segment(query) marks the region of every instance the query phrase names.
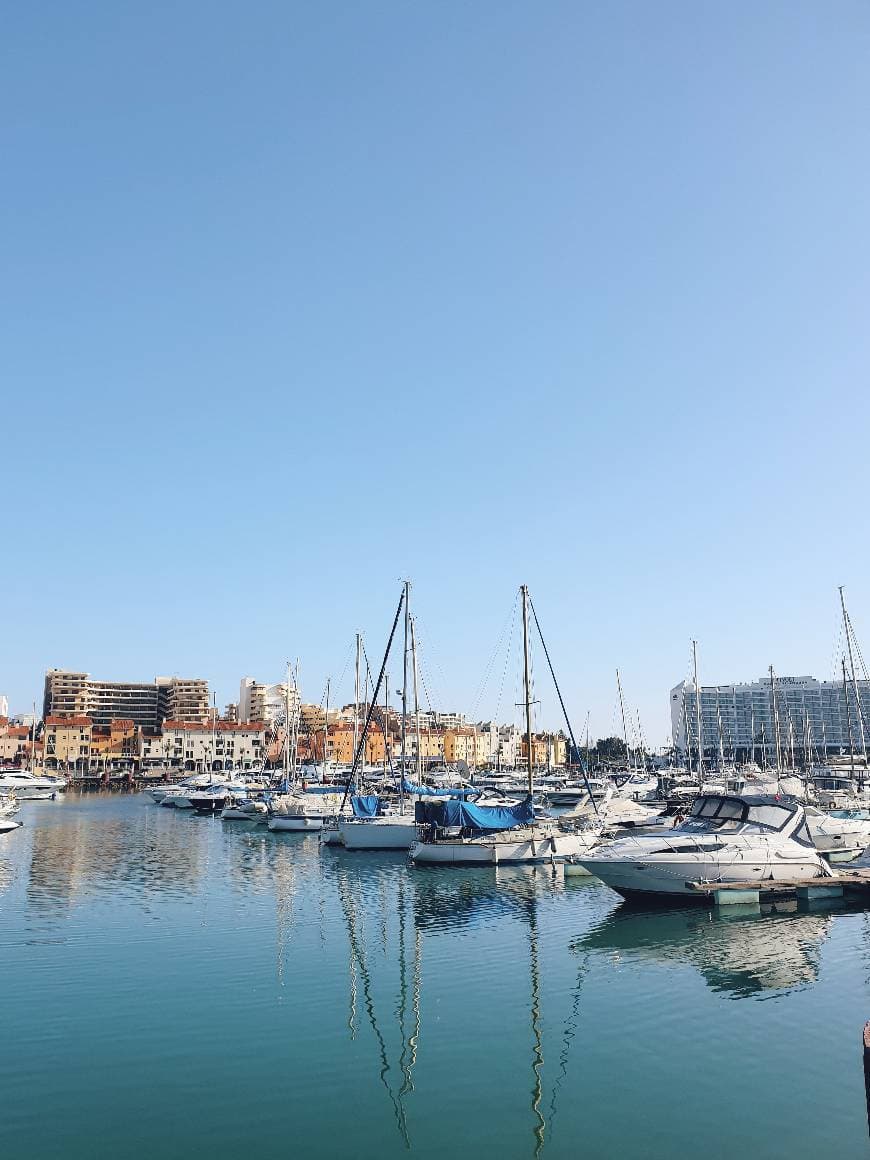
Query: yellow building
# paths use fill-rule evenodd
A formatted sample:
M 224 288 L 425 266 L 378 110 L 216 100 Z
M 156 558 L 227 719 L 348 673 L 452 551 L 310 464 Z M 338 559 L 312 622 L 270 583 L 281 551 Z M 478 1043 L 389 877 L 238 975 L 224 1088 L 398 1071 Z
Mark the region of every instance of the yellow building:
M 88 716 L 50 717 L 45 718 L 44 752 L 46 768 L 71 767 L 86 770 L 91 756 L 92 722 Z
M 444 760 L 448 763 L 464 762 L 470 766 L 479 764 L 477 757 L 477 733 L 472 727 L 460 727 L 446 730 L 443 737 L 444 753 Z

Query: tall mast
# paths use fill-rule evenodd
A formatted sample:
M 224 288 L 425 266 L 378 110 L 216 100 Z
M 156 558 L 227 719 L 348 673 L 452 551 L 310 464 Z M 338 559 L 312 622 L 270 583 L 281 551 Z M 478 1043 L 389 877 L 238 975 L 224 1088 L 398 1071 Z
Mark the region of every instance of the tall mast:
M 213 696 L 212 723 L 212 731 L 211 766 L 211 770 L 213 772 L 216 755 L 216 720 L 217 716 L 216 699 L 216 692 Z
M 330 678 L 327 678 L 325 694 L 325 711 L 324 724 L 323 751 L 322 772 L 325 773 L 326 769 L 328 745 L 328 721 L 329 705 L 330 683 Z
M 401 743 L 402 777 L 404 777 L 406 769 L 407 719 L 407 663 L 409 643 L 410 625 L 410 580 L 405 580 L 404 585 L 404 638 L 402 684 L 402 710 Z
M 687 773 L 691 773 L 691 743 L 686 686 L 689 682 L 684 682 L 682 704 L 684 730 L 686 743 L 685 752 L 685 760 Z
M 844 595 L 844 587 L 840 585 L 839 590 L 844 628 L 848 651 L 852 686 L 856 704 L 858 719 L 860 748 L 863 755 L 865 770 L 867 766 L 867 751 L 863 719 L 863 715 L 857 682 L 852 643 L 851 623 L 846 610 Z
M 526 724 L 528 789 L 529 797 L 533 792 L 533 764 L 532 741 L 530 668 L 528 622 L 528 587 L 522 584 L 521 589 L 523 608 L 524 673 Z
M 418 691 L 418 668 L 416 642 L 415 621 L 412 617 L 410 622 L 412 661 L 414 710 L 415 716 L 416 762 L 417 783 L 422 784 L 422 763 L 420 717 Z
M 631 772 L 634 773 L 634 763 L 630 753 L 624 701 L 619 670 L 617 669 L 616 674 L 621 713 L 623 729 L 623 735 L 626 752 L 626 758 L 627 764 Z
M 285 741 L 283 755 L 284 780 L 285 784 L 284 790 L 286 793 L 289 789 L 290 755 L 290 747 L 291 743 L 290 732 L 290 694 L 291 664 L 288 659 L 286 668 L 285 687 Z
M 846 713 L 849 744 L 851 772 L 854 781 L 855 776 L 855 759 L 852 728 L 850 707 L 849 704 L 846 673 L 845 656 L 842 659 L 842 668 L 843 690 Z
M 358 745 L 359 731 L 359 708 L 360 686 L 361 636 L 358 631 L 355 636 L 355 694 L 353 728 L 353 743 L 354 761 L 356 758 L 356 754 Z
M 701 691 L 698 679 L 697 652 L 697 641 L 692 639 L 696 712 L 698 767 L 698 773 L 699 789 L 703 783 L 703 752 L 702 729 L 701 696 Z
M 781 750 L 780 727 L 776 693 L 775 675 L 772 664 L 769 669 L 775 742 L 776 775 L 778 781 L 781 775 Z
M 719 760 L 720 770 L 724 770 L 725 764 L 724 745 L 721 713 L 721 709 L 719 699 L 719 692 L 717 687 L 716 699 L 717 719 L 718 738 Z

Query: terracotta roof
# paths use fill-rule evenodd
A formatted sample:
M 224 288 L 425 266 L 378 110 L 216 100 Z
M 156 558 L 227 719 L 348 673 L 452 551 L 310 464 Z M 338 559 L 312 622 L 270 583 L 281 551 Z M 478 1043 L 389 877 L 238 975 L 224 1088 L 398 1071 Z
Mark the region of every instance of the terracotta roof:
M 234 732 L 262 731 L 268 728 L 266 723 L 261 721 L 242 723 L 237 723 L 218 720 L 214 727 L 217 733 Z M 163 723 L 164 732 L 168 730 L 191 732 L 211 732 L 213 727 L 211 722 L 187 722 L 168 720 Z
M 45 719 L 45 725 L 77 727 L 84 727 L 92 725 L 92 718 L 85 716 L 50 716 Z
M 128 729 L 133 728 L 135 723 L 132 719 L 113 719 L 111 722 L 111 728 L 116 730 L 121 729 Z

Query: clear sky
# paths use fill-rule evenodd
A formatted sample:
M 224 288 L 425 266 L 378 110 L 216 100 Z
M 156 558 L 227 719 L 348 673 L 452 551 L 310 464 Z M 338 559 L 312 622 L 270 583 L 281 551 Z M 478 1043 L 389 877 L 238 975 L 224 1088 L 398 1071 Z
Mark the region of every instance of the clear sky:
M 493 711 L 497 688 L 475 697 L 520 582 L 529 583 L 578 730 L 590 708 L 593 737 L 616 728 L 616 665 L 651 742 L 668 736 L 668 689 L 689 673 L 691 637 L 699 638 L 702 681 L 754 679 L 773 663 L 781 673 L 833 676 L 837 659 L 837 584 L 845 584 L 855 624 L 870 651 L 870 553 L 867 536 L 870 303 L 870 10 L 865 3 L 455 3 L 123 2 L 38 3 L 7 6 L 0 52 L 3 177 L 0 183 L 0 491 L 4 515 L 0 686 L 18 711 L 40 696 L 45 667 L 79 668 L 108 679 L 144 679 L 167 673 L 208 677 L 222 702 L 236 696 L 242 674 L 278 680 L 287 657 L 300 658 L 304 697 L 318 701 L 328 673 L 338 680 L 355 629 L 365 630 L 372 663 L 381 650 L 403 576 L 411 576 L 433 699 L 443 707 Z M 559 724 L 537 660 L 543 723 Z

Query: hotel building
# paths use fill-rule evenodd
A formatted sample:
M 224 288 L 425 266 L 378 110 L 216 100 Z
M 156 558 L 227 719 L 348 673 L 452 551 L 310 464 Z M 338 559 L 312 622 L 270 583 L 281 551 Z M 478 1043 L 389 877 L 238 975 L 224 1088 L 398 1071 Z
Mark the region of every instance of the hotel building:
M 755 682 L 701 687 L 701 734 L 705 759 L 716 760 L 722 751 L 726 760 L 776 763 L 776 735 L 778 722 L 781 754 L 788 755 L 793 749 L 798 760 L 803 761 L 808 752 L 810 761 L 849 751 L 849 725 L 855 752 L 860 752 L 862 723 L 866 740 L 870 746 L 870 681 L 857 680 L 857 699 L 850 680 L 845 690 L 842 681 L 820 681 L 810 676 L 788 677 L 776 676 L 773 690 L 769 677 L 762 677 Z M 694 683 L 687 680 L 673 688 L 670 695 L 671 728 L 674 747 L 681 755 L 697 753 L 696 695 Z

